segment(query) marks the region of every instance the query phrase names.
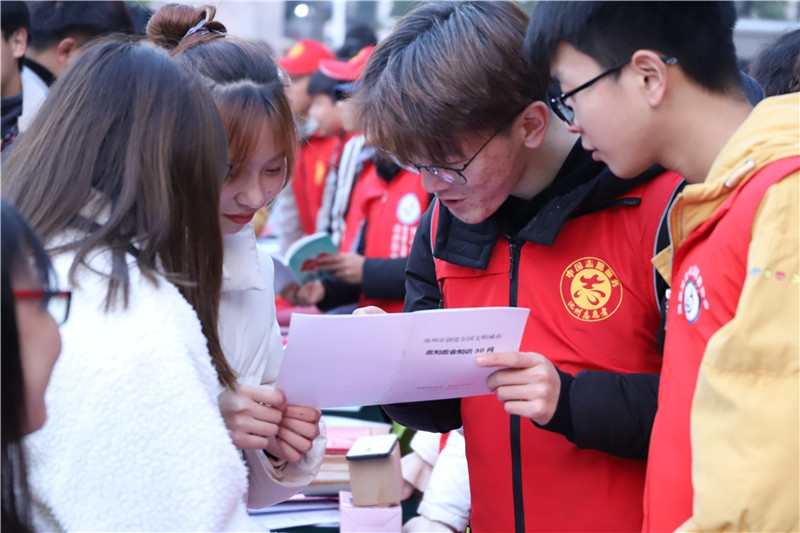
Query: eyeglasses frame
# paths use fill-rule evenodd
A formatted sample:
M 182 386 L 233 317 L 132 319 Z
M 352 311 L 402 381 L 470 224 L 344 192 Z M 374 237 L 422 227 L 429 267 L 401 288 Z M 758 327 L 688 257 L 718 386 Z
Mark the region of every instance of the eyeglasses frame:
M 72 291 L 41 289 L 23 289 L 21 290 L 13 290 L 12 293 L 15 300 L 41 300 L 44 308 L 47 309 L 49 301 L 53 298 L 65 298 L 66 302 L 64 317 L 57 317 L 51 314 L 59 325 L 64 324 L 68 319 L 71 306 L 71 301 Z
M 392 159 L 402 167 L 407 170 L 421 175 L 422 170 L 426 170 L 435 177 L 447 183 L 457 185 L 467 185 L 467 179 L 463 173 L 467 168 L 490 142 L 510 124 L 519 114 L 522 110 L 512 115 L 510 119 L 503 123 L 478 149 L 466 162 L 460 169 L 439 165 L 426 165 L 410 162 L 407 164 L 401 164 L 395 153 L 383 150 Z M 457 174 L 461 179 L 461 181 L 450 179 L 438 173 L 437 169 L 448 170 Z
M 601 79 L 625 67 L 631 61 L 632 56 L 627 59 L 615 65 L 576 88 L 566 93 L 562 93 L 558 96 L 550 98 L 551 108 L 558 117 L 568 125 L 573 125 L 574 119 L 574 109 L 566 103 L 566 99 L 571 97 L 594 84 Z M 665 57 L 663 56 L 659 58 L 667 65 L 673 65 L 677 63 L 677 57 Z M 566 118 L 568 114 L 572 117 L 570 119 Z

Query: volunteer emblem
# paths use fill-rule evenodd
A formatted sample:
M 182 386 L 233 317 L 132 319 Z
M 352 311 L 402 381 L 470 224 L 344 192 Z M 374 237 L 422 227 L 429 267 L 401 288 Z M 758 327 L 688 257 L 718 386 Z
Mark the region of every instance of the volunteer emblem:
M 604 320 L 612 315 L 619 308 L 623 294 L 623 288 L 613 269 L 602 260 L 592 257 L 585 257 L 575 261 L 566 268 L 561 278 L 561 295 L 563 303 L 572 316 L 582 321 L 593 322 Z
M 709 304 L 699 267 L 693 264 L 685 273 L 681 282 L 678 298 L 677 313 L 684 316 L 690 325 L 695 323 L 703 309 L 708 310 Z

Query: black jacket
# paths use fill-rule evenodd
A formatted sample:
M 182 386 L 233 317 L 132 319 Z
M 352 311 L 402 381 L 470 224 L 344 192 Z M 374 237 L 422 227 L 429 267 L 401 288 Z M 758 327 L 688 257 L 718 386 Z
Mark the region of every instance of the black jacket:
M 637 200 L 618 196 L 663 172 L 662 167 L 653 167 L 637 178 L 625 180 L 615 177 L 604 164 L 596 162 L 576 143 L 552 184 L 529 202 L 511 196 L 488 220 L 478 224 L 467 224 L 457 219 L 445 208 L 440 208 L 434 256 L 448 262 L 476 269 L 485 269 L 498 238 L 519 238 L 542 245 L 553 245 L 562 227 L 571 218 Z M 560 371 L 561 391 L 554 418 L 543 429 L 560 433 L 581 448 L 595 449 L 623 457 L 646 458 L 658 394 L 658 374 L 622 374 L 604 371 L 583 371 L 574 376 Z M 442 307 L 442 299 L 437 281 L 430 238 L 431 212 L 430 208 L 422 218 L 407 265 L 405 312 Z M 387 405 L 382 406 L 388 415 L 398 423 L 420 430 L 444 432 L 461 427 L 460 399 Z M 666 222 L 662 221 L 663 230 L 659 236 L 658 249 L 665 247 L 669 242 Z M 654 270 L 662 303 L 667 285 Z

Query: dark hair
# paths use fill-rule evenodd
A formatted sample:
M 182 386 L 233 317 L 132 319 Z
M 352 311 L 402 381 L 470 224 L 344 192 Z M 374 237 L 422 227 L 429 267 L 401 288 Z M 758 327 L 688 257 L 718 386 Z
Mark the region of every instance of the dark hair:
M 708 91 L 744 98 L 733 38 L 733 31 L 736 21 L 736 11 L 732 2 L 691 1 L 681 2 L 659 1 L 587 2 L 538 2 L 533 9 L 524 47 L 524 53 L 534 74 L 539 77 L 549 77 L 550 62 L 558 46 L 564 42 L 594 59 L 602 69 L 607 69 L 631 57 L 638 49 L 651 49 L 665 56 L 677 58 L 677 64 L 689 78 Z
M 4 193 L 19 209 L 46 243 L 55 246 L 52 252 L 70 251 L 75 253 L 68 280 L 75 285 L 77 271 L 95 249 L 108 249 L 113 257 L 110 272 L 101 273 L 108 277 L 107 310 L 117 303 L 120 295 L 127 306 L 129 287 L 127 258 L 133 254 L 144 277 L 157 285 L 160 273 L 176 286 L 198 314 L 220 381 L 227 385 L 236 382 L 222 353 L 216 328 L 222 276 L 222 239 L 218 216 L 208 216 L 219 211 L 219 190 L 227 170 L 227 149 L 224 129 L 210 96 L 189 71 L 176 65 L 167 53 L 143 41 L 108 38 L 92 43 L 54 84 L 33 122 L 5 163 L 2 176 Z M 68 242 L 52 242 L 69 227 L 85 234 Z
M 21 28 L 25 29 L 29 36 L 30 42 L 30 16 L 28 7 L 24 1 L 19 1 L 5 0 L 0 3 L 0 26 L 2 29 L 3 38 L 7 41 L 15 31 Z
M 7 0 L 0 2 L 0 23 L 2 26 L 2 32 L 3 38 L 7 43 L 16 31 L 22 29 L 26 30 L 28 46 L 31 42 L 30 19 L 29 11 L 26 2 Z M 24 65 L 24 56 L 17 59 L 18 67 L 21 72 Z
M 90 39 L 109 33 L 119 32 L 129 34 L 134 33 L 134 24 L 125 2 L 119 1 L 37 1 L 29 3 L 32 37 L 31 46 L 36 50 L 46 50 L 65 38 L 71 36 L 80 40 L 82 44 Z
M 225 25 L 213 19 L 217 10 L 212 6 L 205 5 L 198 8 L 177 4 L 170 4 L 160 8 L 152 17 L 147 28 L 147 35 L 156 43 L 170 50 L 175 60 L 203 77 L 223 120 L 227 136 L 230 162 L 235 165 L 248 161 L 256 151 L 261 130 L 266 120 L 270 122 L 275 136 L 286 150 L 287 176 L 292 176 L 299 136 L 285 89 L 286 80 L 273 58 L 268 44 L 227 35 Z M 201 28 L 187 37 L 188 31 L 202 23 Z
M 337 59 L 345 61 L 350 59 L 360 52 L 364 47 L 377 44 L 377 38 L 375 32 L 368 25 L 360 24 L 352 27 L 346 32 L 344 42 L 341 47 L 336 51 Z
M 14 296 L 12 286 L 12 278 L 21 273 L 33 270 L 41 284 L 48 289 L 55 278 L 51 263 L 43 245 L 20 213 L 5 201 L 0 204 L 0 264 L 0 281 L 2 296 L 2 360 L 0 366 L 2 397 L 2 425 L 0 436 L 2 443 L 2 463 L 0 467 L 2 478 L 2 529 L 6 531 L 31 531 L 30 520 L 30 499 L 25 464 L 24 449 L 21 442 L 26 424 L 27 410 Z
M 750 65 L 749 74 L 758 81 L 765 91 L 766 96 L 775 96 L 800 91 L 800 28 L 780 35 L 775 42 L 759 51 L 752 60 Z
M 318 70 L 311 75 L 308 83 L 307 90 L 308 93 L 312 98 L 321 94 L 332 95 L 336 86 L 343 82 L 330 77 Z
M 546 95 L 547 83 L 537 85 L 528 73 L 521 53 L 528 17 L 516 2 L 446 1 L 423 3 L 400 19 L 390 34 L 376 46 L 360 79 L 352 100 L 356 127 L 366 135 L 368 143 L 392 151 L 405 160 L 424 158 L 434 161 L 445 161 L 461 155 L 463 136 L 480 134 L 498 129 L 534 99 L 541 99 Z

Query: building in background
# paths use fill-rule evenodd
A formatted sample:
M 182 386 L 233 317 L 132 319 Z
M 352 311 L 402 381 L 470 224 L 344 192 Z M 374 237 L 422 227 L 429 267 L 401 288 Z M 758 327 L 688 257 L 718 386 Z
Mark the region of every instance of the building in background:
M 368 0 L 268 0 L 260 1 L 218 0 L 181 2 L 194 5 L 211 4 L 217 6 L 219 19 L 225 23 L 231 33 L 267 42 L 279 57 L 297 40 L 306 37 L 321 41 L 334 50 L 342 45 L 347 28 L 363 23 L 374 29 L 379 39 L 390 31 L 397 19 L 418 3 L 414 1 Z M 800 26 L 800 0 L 782 1 L 736 1 L 739 18 L 735 33 L 735 40 L 742 67 L 763 46 L 772 42 L 779 34 Z M 130 1 L 151 11 L 156 9 L 167 2 L 159 1 Z M 531 1 L 520 1 L 523 8 L 530 13 L 535 2 Z

